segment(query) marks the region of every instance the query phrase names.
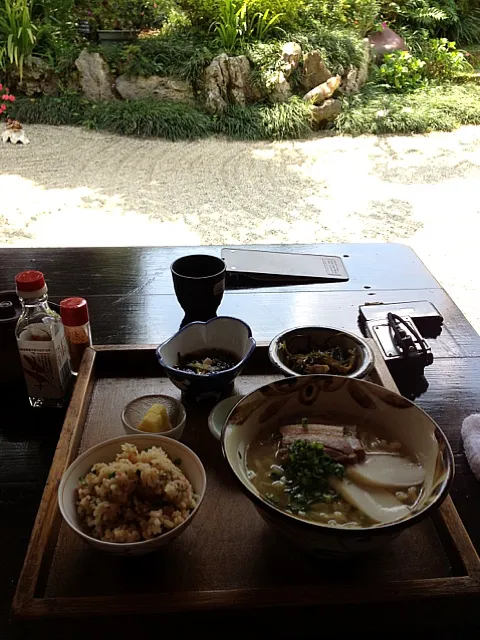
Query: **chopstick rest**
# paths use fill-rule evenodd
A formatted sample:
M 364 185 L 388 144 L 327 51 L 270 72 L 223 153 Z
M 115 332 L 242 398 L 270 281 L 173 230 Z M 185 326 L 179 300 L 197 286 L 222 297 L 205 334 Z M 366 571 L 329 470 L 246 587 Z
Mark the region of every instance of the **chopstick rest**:
M 480 480 L 480 414 L 473 414 L 464 419 L 461 430 L 464 446 L 465 454 L 470 467 L 477 480 Z

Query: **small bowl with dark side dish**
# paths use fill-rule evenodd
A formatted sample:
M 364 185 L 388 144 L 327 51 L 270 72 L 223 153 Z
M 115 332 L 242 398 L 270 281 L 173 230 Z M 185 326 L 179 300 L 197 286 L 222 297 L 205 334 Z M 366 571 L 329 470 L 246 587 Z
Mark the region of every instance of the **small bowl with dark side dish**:
M 374 356 L 370 347 L 363 338 L 338 328 L 314 326 L 308 326 L 295 328 L 278 334 L 271 342 L 269 348 L 269 359 L 284 375 L 289 376 L 307 375 L 317 373 L 336 375 L 342 375 L 346 377 L 360 379 L 366 377 L 372 369 L 374 364 Z M 353 366 L 348 370 L 343 371 L 339 368 L 322 371 L 296 371 L 287 364 L 288 354 L 307 354 L 317 351 L 325 351 L 338 346 L 347 360 L 353 351 L 355 355 Z
M 242 398 L 230 413 L 222 429 L 221 442 L 224 456 L 240 488 L 250 500 L 262 518 L 275 529 L 285 535 L 297 546 L 318 557 L 335 558 L 375 550 L 438 509 L 448 494 L 454 475 L 453 455 L 447 439 L 435 421 L 411 401 L 385 388 L 367 381 L 327 375 L 311 375 L 286 378 L 263 386 Z M 422 487 L 407 515 L 377 523 L 341 526 L 337 522 L 301 517 L 271 498 L 270 489 L 257 486 L 252 479 L 259 473 L 269 471 L 257 466 L 258 458 L 250 459 L 251 443 L 267 442 L 268 433 L 275 433 L 285 425 L 298 424 L 299 420 L 306 423 L 320 423 L 334 425 L 356 425 L 360 430 L 366 428 L 381 432 L 388 441 L 394 441 L 421 464 L 425 474 Z
M 156 353 L 158 361 L 174 385 L 189 396 L 197 400 L 211 399 L 218 400 L 227 393 L 254 351 L 256 344 L 249 326 L 241 320 L 232 317 L 220 316 L 205 322 L 194 322 L 184 327 L 168 340 L 158 347 Z M 214 356 L 223 352 L 230 355 L 233 365 L 229 368 L 204 375 L 178 368 L 181 358 L 190 355 L 200 354 L 202 358 Z

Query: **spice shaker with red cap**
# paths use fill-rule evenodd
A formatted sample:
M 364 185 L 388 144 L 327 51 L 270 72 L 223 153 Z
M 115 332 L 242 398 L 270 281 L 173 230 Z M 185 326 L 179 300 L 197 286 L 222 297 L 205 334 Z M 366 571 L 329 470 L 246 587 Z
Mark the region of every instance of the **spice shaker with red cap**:
M 83 298 L 79 297 L 71 297 L 61 301 L 60 308 L 61 318 L 65 328 L 65 333 L 69 349 L 72 372 L 77 375 L 85 349 L 91 345 L 91 333 L 87 301 Z
M 66 402 L 70 391 L 71 372 L 69 356 L 64 327 L 58 314 L 51 309 L 48 303 L 47 288 L 43 272 L 31 270 L 19 273 L 16 277 L 16 286 L 22 309 L 15 331 L 16 338 L 31 405 L 35 407 L 62 407 Z

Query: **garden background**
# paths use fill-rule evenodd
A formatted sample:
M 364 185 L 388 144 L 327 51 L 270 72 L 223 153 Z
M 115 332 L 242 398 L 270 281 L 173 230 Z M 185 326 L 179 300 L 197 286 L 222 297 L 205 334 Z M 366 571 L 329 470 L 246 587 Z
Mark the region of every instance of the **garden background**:
M 477 69 L 480 63 L 480 0 L 245 0 L 10 0 L 0 0 L 0 81 L 3 86 L 3 115 L 27 123 L 70 124 L 119 133 L 179 139 L 199 138 L 215 134 L 244 139 L 280 139 L 304 137 L 321 128 L 346 134 L 423 132 L 433 130 L 451 130 L 463 124 L 480 124 L 480 84 Z

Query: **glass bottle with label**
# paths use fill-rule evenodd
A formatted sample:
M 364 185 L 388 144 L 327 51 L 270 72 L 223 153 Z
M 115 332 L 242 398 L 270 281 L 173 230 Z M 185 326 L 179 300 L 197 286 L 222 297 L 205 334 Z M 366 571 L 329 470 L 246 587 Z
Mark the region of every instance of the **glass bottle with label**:
M 70 388 L 71 372 L 68 348 L 63 325 L 59 315 L 48 306 L 47 289 L 43 274 L 38 271 L 24 271 L 16 275 L 17 292 L 22 306 L 22 311 L 16 326 L 16 338 L 31 405 L 35 407 L 62 407 L 67 401 Z

